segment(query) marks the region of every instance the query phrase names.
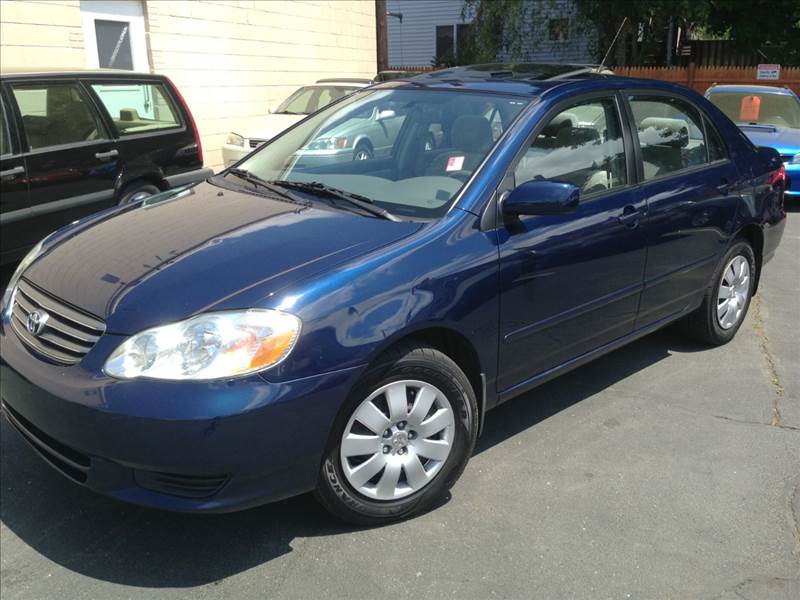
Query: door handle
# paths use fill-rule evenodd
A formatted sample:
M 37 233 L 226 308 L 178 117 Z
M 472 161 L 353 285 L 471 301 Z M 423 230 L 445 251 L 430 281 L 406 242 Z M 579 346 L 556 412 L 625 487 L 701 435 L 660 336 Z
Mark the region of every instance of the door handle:
M 95 154 L 96 159 L 105 160 L 118 156 L 119 152 L 115 149 L 105 152 L 99 152 Z
M 0 178 L 12 177 L 21 174 L 25 173 L 25 166 L 18 166 L 11 169 L 0 171 Z
M 635 226 L 638 222 L 640 215 L 640 211 L 633 206 L 629 205 L 623 209 L 623 213 L 617 216 L 617 221 L 621 224 L 627 225 L 631 227 Z
M 717 191 L 723 195 L 728 195 L 731 186 L 727 179 L 723 179 L 720 185 L 716 186 Z

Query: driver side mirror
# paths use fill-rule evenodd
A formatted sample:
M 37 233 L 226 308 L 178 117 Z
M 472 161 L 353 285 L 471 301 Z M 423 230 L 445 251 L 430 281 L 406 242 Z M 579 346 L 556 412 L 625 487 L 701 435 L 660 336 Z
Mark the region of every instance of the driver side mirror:
M 570 183 L 542 180 L 530 180 L 519 185 L 504 198 L 501 203 L 502 212 L 507 215 L 554 215 L 571 213 L 575 211 L 579 205 L 580 191 L 578 187 Z
M 380 121 L 381 120 L 392 118 L 396 116 L 396 114 L 394 110 L 388 109 L 390 110 L 383 110 L 379 111 L 376 117 L 376 120 Z

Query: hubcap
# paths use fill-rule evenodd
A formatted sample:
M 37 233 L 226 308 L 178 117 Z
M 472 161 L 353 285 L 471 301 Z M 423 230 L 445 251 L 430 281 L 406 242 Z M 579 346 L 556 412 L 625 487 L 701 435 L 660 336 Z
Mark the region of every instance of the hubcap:
M 717 317 L 720 327 L 725 330 L 729 329 L 738 323 L 743 315 L 750 289 L 750 267 L 749 262 L 744 256 L 738 255 L 731 260 L 725 268 L 718 291 Z
M 369 154 L 367 151 L 363 150 L 359 150 L 356 154 L 355 156 L 355 160 L 366 160 L 369 158 Z
M 385 385 L 375 391 L 357 407 L 345 428 L 340 447 L 340 461 L 347 481 L 360 493 L 372 499 L 391 500 L 402 498 L 420 490 L 430 483 L 445 462 L 452 448 L 455 421 L 452 407 L 443 393 L 431 384 L 413 380 L 402 380 Z

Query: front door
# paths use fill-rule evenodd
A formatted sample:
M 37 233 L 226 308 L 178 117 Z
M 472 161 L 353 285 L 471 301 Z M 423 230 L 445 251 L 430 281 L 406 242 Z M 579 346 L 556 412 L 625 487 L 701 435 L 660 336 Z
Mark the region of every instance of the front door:
M 579 102 L 561 110 L 541 128 L 513 170 L 515 185 L 534 178 L 574 183 L 582 193 L 579 208 L 571 215 L 506 217 L 500 231 L 500 287 L 501 293 L 499 393 L 507 392 L 633 331 L 643 280 L 646 250 L 643 226 L 646 205 L 631 183 L 631 137 L 623 131 L 619 98 L 612 95 Z
M 118 152 L 103 123 L 96 108 L 77 81 L 53 81 L 41 83 L 14 83 L 11 88 L 22 126 L 21 137 L 25 148 L 30 197 L 30 216 L 24 228 L 31 244 L 58 228 L 84 216 L 113 204 L 115 183 L 119 172 Z

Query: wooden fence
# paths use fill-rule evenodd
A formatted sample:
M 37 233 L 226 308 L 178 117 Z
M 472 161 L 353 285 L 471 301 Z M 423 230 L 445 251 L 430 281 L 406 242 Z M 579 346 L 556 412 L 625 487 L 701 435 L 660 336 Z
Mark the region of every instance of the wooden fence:
M 679 84 L 689 87 L 702 94 L 714 83 L 725 84 L 787 86 L 800 95 L 800 68 L 781 68 L 779 80 L 774 81 L 756 80 L 757 69 L 755 66 L 749 67 L 702 67 L 691 64 L 686 67 L 612 67 L 617 75 L 661 80 Z

